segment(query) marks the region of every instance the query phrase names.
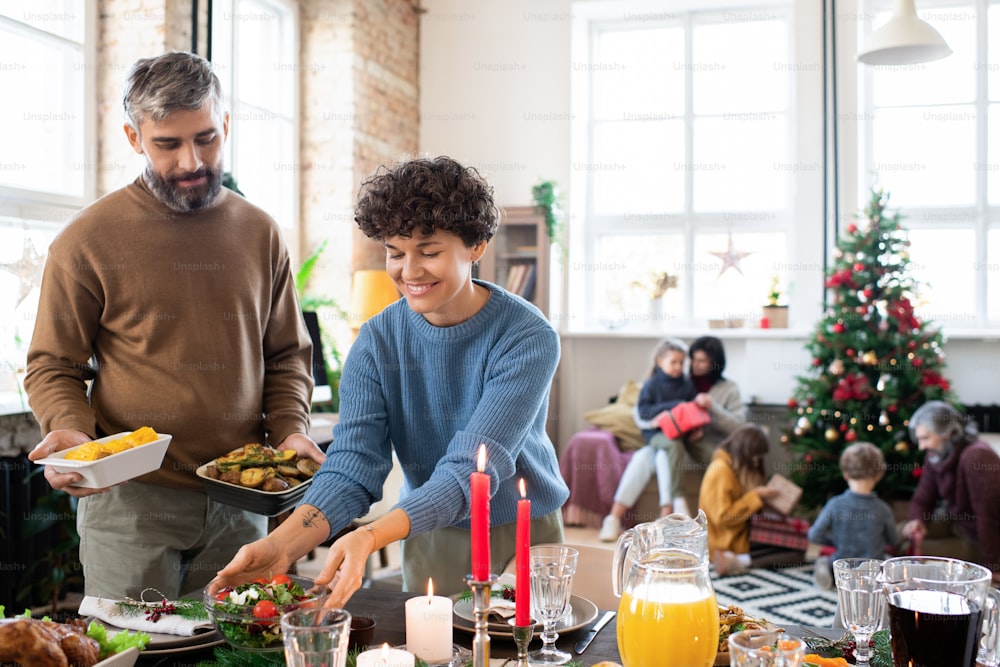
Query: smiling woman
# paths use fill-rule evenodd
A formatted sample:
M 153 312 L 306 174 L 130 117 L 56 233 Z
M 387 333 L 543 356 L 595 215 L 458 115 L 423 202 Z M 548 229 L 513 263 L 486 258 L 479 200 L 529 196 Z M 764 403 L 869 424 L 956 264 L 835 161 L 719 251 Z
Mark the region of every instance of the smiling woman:
M 248 546 L 221 573 L 226 583 L 281 570 L 363 514 L 377 500 L 396 453 L 406 479 L 405 491 L 395 508 L 359 530 L 349 532 L 332 544 L 318 583 L 334 582 L 331 604 L 341 605 L 360 585 L 369 554 L 402 537 L 403 589 L 425 591 L 429 577 L 440 595 L 466 591 L 463 574 L 471 572 L 469 475 L 476 469 L 477 452 L 485 446 L 485 473 L 491 477 L 491 572 L 498 572 L 514 554 L 517 482 L 523 480 L 532 503 L 531 537 L 540 542 L 562 542 L 560 508 L 569 493 L 559 473 L 553 446 L 545 432 L 549 394 L 559 355 L 558 335 L 538 309 L 496 285 L 472 279 L 472 268 L 496 230 L 497 212 L 490 185 L 474 170 L 446 157 L 413 160 L 382 169 L 363 184 L 354 216 L 363 232 L 386 247 L 386 271 L 405 297 L 363 324 L 345 362 L 341 385 L 341 413 L 326 460 L 296 512 L 268 537 Z

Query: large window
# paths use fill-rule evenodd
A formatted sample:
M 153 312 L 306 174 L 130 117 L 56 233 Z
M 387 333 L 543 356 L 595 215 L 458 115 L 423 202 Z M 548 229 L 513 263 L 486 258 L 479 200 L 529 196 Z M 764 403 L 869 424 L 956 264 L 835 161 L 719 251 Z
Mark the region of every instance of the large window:
M 908 229 L 913 273 L 921 285 L 917 304 L 921 314 L 947 329 L 1000 327 L 1000 101 L 1000 4 L 997 0 L 923 1 L 918 4 L 919 14 L 940 32 L 955 53 L 945 59 L 918 65 L 890 67 L 862 67 L 859 78 L 859 117 L 865 120 L 858 134 L 858 163 L 869 167 L 858 172 L 858 189 L 863 193 L 876 184 L 890 193 L 890 204 L 904 214 L 903 226 Z M 872 18 L 864 27 L 867 32 L 887 20 L 890 3 L 869 1 L 863 15 Z
M 295 4 L 287 0 L 217 0 L 214 4 L 211 60 L 222 82 L 230 117 L 230 136 L 227 145 L 227 169 L 233 172 L 239 188 L 248 199 L 271 214 L 285 230 L 293 247 L 298 227 L 298 134 L 297 129 L 298 81 L 301 74 L 298 56 L 298 22 Z
M 804 210 L 821 229 L 823 205 L 815 195 L 822 188 L 822 141 L 806 144 L 798 139 L 803 127 L 821 129 L 822 109 L 811 89 L 820 89 L 822 70 L 818 49 L 808 55 L 797 43 L 795 4 L 783 2 L 760 5 L 727 2 L 726 9 L 712 9 L 713 3 L 674 3 L 670 11 L 625 3 L 583 3 L 573 6 L 581 16 L 574 39 L 574 109 L 573 210 L 580 213 L 570 266 L 571 304 L 574 313 L 586 312 L 582 327 L 637 328 L 703 327 L 713 318 L 755 327 L 774 276 L 785 290 L 810 268 L 815 276 L 818 264 L 797 267 L 789 261 L 801 241 L 795 230 Z M 662 310 L 650 308 L 649 276 L 664 271 L 677 279 L 677 287 L 667 291 Z M 671 320 L 666 326 L 649 318 Z
M 88 26 L 93 25 L 93 3 L 81 3 L 70 0 L 10 0 L 0 4 L 0 89 L 5 90 L 4 102 L 0 107 L 0 181 L 0 410 L 23 409 L 17 385 L 22 378 L 27 346 L 34 326 L 42 268 L 49 243 L 68 218 L 94 195 L 96 163 L 92 148 L 93 125 L 91 100 L 94 89 L 94 60 L 88 53 Z

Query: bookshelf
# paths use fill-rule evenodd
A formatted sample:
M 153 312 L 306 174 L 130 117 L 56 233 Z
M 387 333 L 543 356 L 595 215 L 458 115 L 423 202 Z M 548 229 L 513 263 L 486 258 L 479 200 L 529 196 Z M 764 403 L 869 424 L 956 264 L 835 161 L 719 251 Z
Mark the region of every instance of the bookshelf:
M 478 278 L 495 283 L 533 303 L 548 317 L 549 311 L 549 266 L 550 246 L 543 212 L 534 206 L 504 207 L 496 234 L 479 263 Z

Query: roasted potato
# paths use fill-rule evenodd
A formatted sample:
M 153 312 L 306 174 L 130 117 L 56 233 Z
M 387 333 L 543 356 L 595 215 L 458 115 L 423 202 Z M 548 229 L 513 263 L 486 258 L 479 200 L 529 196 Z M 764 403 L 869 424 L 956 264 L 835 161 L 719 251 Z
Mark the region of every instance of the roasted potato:
M 287 490 L 292 486 L 283 478 L 279 476 L 274 476 L 264 481 L 262 486 L 262 490 L 268 492 L 279 492 Z
M 240 485 L 241 471 L 237 468 L 222 471 L 219 478 L 220 480 L 231 484 Z
M 295 464 L 298 469 L 306 478 L 310 478 L 319 470 L 320 464 L 311 459 L 301 459 Z
M 219 479 L 221 475 L 220 471 L 216 465 L 212 464 L 205 467 L 205 475 L 213 479 Z
M 263 484 L 267 477 L 265 468 L 246 468 L 240 472 L 239 485 L 250 488 L 258 488 Z

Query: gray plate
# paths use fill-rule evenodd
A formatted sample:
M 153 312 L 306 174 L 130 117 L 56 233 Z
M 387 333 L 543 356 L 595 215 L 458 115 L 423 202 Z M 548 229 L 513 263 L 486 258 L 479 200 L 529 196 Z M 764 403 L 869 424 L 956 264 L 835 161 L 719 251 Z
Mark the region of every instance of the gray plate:
M 592 602 L 579 596 L 572 595 L 570 600 L 571 612 L 555 623 L 553 630 L 559 633 L 567 633 L 582 628 L 595 620 L 598 614 L 598 607 Z M 453 626 L 459 630 L 475 633 L 472 599 L 459 600 L 460 595 L 452 596 L 454 601 L 453 610 L 454 614 Z M 513 638 L 512 630 L 509 623 L 496 621 L 491 618 L 488 624 L 488 631 L 491 636 L 495 635 Z M 536 625 L 536 631 L 540 631 L 541 625 Z

